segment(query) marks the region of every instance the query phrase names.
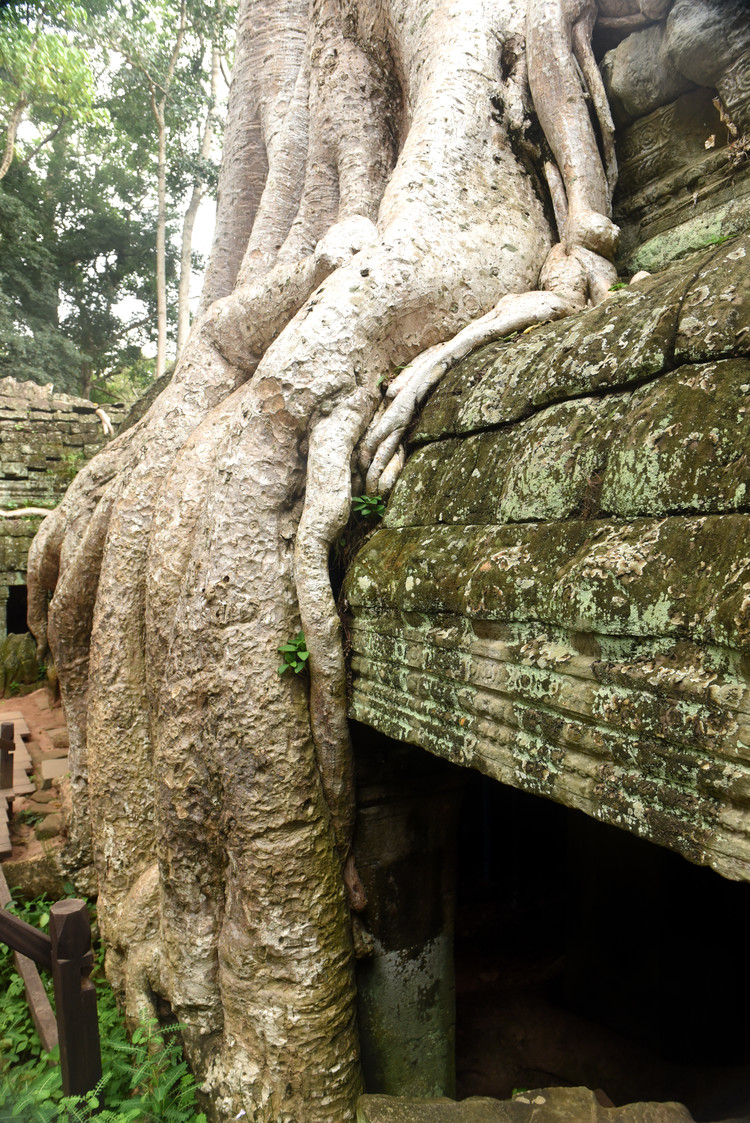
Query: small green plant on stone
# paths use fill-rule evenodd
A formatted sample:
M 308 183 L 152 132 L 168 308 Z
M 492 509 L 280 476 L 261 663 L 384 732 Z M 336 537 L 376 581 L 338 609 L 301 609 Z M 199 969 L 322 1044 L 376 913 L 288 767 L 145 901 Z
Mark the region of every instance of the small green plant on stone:
M 305 668 L 309 657 L 304 632 L 300 631 L 294 639 L 276 649 L 282 655 L 284 662 L 278 667 L 278 674 L 284 674 L 289 668 L 296 674 L 300 674 Z
M 624 282 L 618 282 L 614 284 L 609 287 L 609 291 L 612 292 L 622 290 L 628 288 L 628 283 L 623 281 Z
M 708 246 L 720 246 L 731 239 L 736 235 L 729 234 L 724 235 L 717 235 L 707 239 L 705 244 Z
M 37 825 L 42 821 L 44 817 L 41 813 L 28 810 L 25 809 L 19 812 L 17 816 L 18 821 L 21 823 L 32 827 Z
M 385 500 L 380 496 L 359 495 L 352 498 L 352 506 L 355 512 L 365 518 L 382 518 L 385 512 Z

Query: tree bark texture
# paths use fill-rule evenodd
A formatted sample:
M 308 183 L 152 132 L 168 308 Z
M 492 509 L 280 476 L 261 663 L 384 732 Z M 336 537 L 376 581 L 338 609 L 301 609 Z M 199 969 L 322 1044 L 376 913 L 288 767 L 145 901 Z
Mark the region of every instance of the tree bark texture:
M 372 487 L 395 456 L 407 421 L 438 374 L 476 341 L 578 308 L 611 281 L 610 187 L 583 96 L 577 24 L 591 13 L 553 1 L 489 0 L 244 0 L 220 184 L 216 237 L 202 306 L 172 381 L 142 420 L 111 443 L 78 475 L 61 505 L 42 525 L 29 561 L 30 620 L 43 651 L 49 642 L 59 672 L 70 732 L 73 805 L 66 856 L 75 877 L 98 883 L 100 928 L 109 945 L 108 968 L 133 1020 L 161 994 L 185 1026 L 188 1052 L 210 1098 L 214 1117 L 306 1123 L 351 1120 L 360 1086 L 349 911 L 363 902 L 350 855 L 354 810 L 340 626 L 328 579 L 328 546 L 347 521 L 351 497 L 387 440 Z M 559 129 L 555 176 L 564 244 L 556 248 L 547 189 L 518 141 L 531 111 L 525 80 L 526 16 L 537 111 L 555 122 L 565 107 L 545 105 L 545 72 L 554 73 L 564 103 L 578 82 L 574 111 L 587 119 Z M 310 677 L 279 676 L 277 649 L 303 626 L 310 651 Z M 405 363 L 408 368 L 383 402 L 383 384 Z M 360 467 L 353 456 L 377 410 Z

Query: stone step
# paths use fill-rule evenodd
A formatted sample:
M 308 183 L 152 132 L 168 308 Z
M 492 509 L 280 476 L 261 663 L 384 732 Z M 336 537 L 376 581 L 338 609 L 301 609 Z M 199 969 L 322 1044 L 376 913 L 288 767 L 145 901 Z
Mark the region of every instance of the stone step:
M 41 750 L 36 754 L 38 762 L 48 760 L 67 759 L 69 754 L 67 749 L 55 749 L 46 751 Z
M 42 840 L 52 838 L 60 834 L 63 828 L 63 822 L 61 813 L 57 812 L 46 816 L 34 829 L 37 839 Z
M 54 780 L 56 780 L 67 773 L 69 768 L 67 754 L 64 758 L 54 759 L 43 759 L 40 766 L 40 772 L 42 783 L 41 785 L 43 789 L 49 788 Z
M 46 816 L 56 814 L 60 811 L 60 801 L 55 799 L 48 801 L 41 801 L 34 797 L 31 797 L 24 808 L 24 812 Z M 45 795 L 49 793 L 43 792 L 41 793 L 35 793 L 35 797 L 38 794 Z

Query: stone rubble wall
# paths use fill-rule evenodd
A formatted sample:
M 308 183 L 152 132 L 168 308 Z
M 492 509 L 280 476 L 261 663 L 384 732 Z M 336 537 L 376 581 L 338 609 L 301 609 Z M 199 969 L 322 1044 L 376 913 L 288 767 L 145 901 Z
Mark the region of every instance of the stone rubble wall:
M 4 509 L 33 506 L 53 509 L 61 499 L 75 474 L 107 440 L 94 402 L 53 391 L 52 387 L 7 378 L 0 380 L 0 507 Z M 0 641 L 5 633 L 5 607 L 8 586 L 25 585 L 28 549 L 41 521 L 41 515 L 23 518 L 0 519 Z M 115 428 L 127 413 L 122 406 L 109 406 L 105 408 Z
M 422 413 L 411 454 L 382 523 L 357 555 L 347 577 L 354 679 L 350 717 L 397 738 L 660 843 L 733 879 L 750 878 L 750 238 L 748 234 L 614 294 L 599 308 L 476 351 L 447 376 Z

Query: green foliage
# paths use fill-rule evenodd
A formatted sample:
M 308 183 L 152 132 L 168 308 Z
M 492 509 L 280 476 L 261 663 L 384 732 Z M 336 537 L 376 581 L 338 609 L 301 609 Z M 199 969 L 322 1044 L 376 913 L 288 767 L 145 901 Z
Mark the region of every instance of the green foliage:
M 385 502 L 381 496 L 360 495 L 352 498 L 352 508 L 358 514 L 366 518 L 382 518 L 385 512 Z
M 28 825 L 33 827 L 40 823 L 44 817 L 40 812 L 34 812 L 25 809 L 19 812 L 16 817 L 20 823 Z
M 20 977 L 15 973 L 11 950 L 0 942 L 0 1038 L 0 1123 L 84 1123 L 95 1119 L 100 1123 L 203 1123 L 206 1117 L 196 1111 L 196 1082 L 187 1067 L 178 1037 L 179 1025 L 161 1029 L 155 1019 L 144 1019 L 129 1042 L 113 993 L 102 977 L 103 948 L 97 948 L 97 965 L 92 977 L 96 983 L 103 1070 L 104 1075 L 98 1087 L 85 1096 L 62 1097 L 59 1067 L 49 1065 L 59 1059 L 57 1050 L 45 1055 L 31 1020 Z M 38 928 L 48 928 L 51 901 L 43 897 L 31 902 L 9 906 L 15 913 Z M 42 971 L 42 978 L 52 999 L 50 974 Z M 67 895 L 76 895 L 72 885 L 65 884 Z
M 608 290 L 612 292 L 622 290 L 628 288 L 628 283 L 623 281 L 624 282 L 618 282 L 610 286 Z
M 155 292 L 153 283 L 155 218 L 144 201 L 149 187 L 140 169 L 127 163 L 128 146 L 123 140 L 118 151 L 108 150 L 103 129 L 91 126 L 74 136 L 64 130 L 32 166 L 16 162 L 0 185 L 0 377 L 8 375 L 41 383 L 53 382 L 59 390 L 85 395 L 94 370 L 100 380 L 137 361 L 150 334 Z M 122 306 L 134 308 L 123 321 Z M 170 254 L 170 275 L 174 276 L 174 253 Z M 132 157 L 146 162 L 143 152 Z
M 91 400 L 104 405 L 113 402 L 131 405 L 144 395 L 155 379 L 155 359 L 140 357 L 130 361 L 123 355 L 123 365 L 110 374 L 105 372 L 103 377 L 95 379 L 91 384 L 90 393 Z
M 707 238 L 704 244 L 706 246 L 720 246 L 736 237 L 736 234 L 728 234 L 724 235 L 718 235 Z
M 17 156 L 0 185 L 0 377 L 11 375 L 105 402 L 134 400 L 146 374 L 151 383 L 153 364 L 142 353 L 156 339 L 156 130 L 144 67 L 159 85 L 165 78 L 179 20 L 180 0 L 123 0 L 114 6 L 101 0 L 26 0 L 22 3 L 0 4 L 0 124 L 6 124 L 20 99 L 28 102 Z M 202 158 L 200 140 L 207 113 L 218 115 L 209 95 L 209 60 L 213 42 L 227 59 L 236 5 L 203 0 L 186 0 L 187 24 L 166 104 L 168 197 L 166 283 L 169 314 L 176 313 L 178 235 L 186 196 L 196 180 L 214 193 L 219 169 L 212 160 Z M 37 87 L 33 102 L 24 82 L 32 69 Z M 38 72 L 29 61 L 31 52 L 46 61 Z
M 291 669 L 295 674 L 299 674 L 305 669 L 309 654 L 306 647 L 304 632 L 300 631 L 292 640 L 276 649 L 282 655 L 284 662 L 277 668 L 280 675 Z
M 4 5 L 0 8 L 0 119 L 5 133 L 10 116 L 18 107 L 36 124 L 55 127 L 66 121 L 102 120 L 102 112 L 94 107 L 95 79 L 85 50 L 80 42 L 71 41 L 71 33 L 84 11 L 79 5 L 46 0 L 44 4 Z
M 81 468 L 86 462 L 86 454 L 82 451 L 64 453 L 53 469 L 49 469 L 54 475 L 67 483 L 73 480 Z
M 50 1120 L 68 1120 L 84 1123 L 94 1119 L 102 1123 L 206 1123 L 205 1115 L 196 1113 L 196 1083 L 182 1055 L 182 1049 L 177 1037 L 180 1026 L 171 1026 L 162 1030 L 155 1019 L 145 1019 L 133 1034 L 132 1043 L 118 1044 L 114 1047 L 120 1056 L 119 1072 L 124 1089 L 115 1095 L 112 1085 L 116 1083 L 118 1072 L 112 1069 L 108 1070 L 96 1088 L 84 1096 L 61 1097 L 54 1114 L 39 1115 L 40 1123 Z

